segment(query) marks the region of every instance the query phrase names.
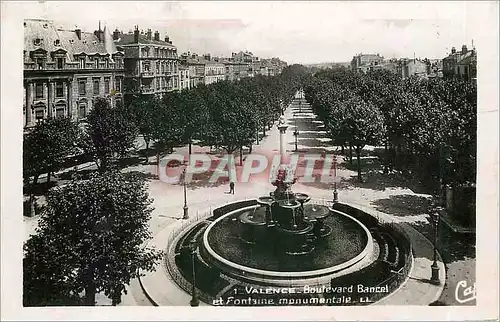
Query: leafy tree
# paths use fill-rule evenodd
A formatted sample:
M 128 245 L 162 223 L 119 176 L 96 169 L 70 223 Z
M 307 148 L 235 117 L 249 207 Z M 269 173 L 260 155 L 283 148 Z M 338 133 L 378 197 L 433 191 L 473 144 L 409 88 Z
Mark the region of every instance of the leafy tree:
M 156 154 L 158 167 L 160 158 L 164 156 L 166 153 L 170 153 L 176 145 L 182 143 L 185 131 L 185 126 L 183 123 L 182 115 L 183 113 L 182 109 L 183 107 L 181 102 L 179 93 L 174 92 L 172 93 L 168 93 L 162 100 L 154 99 L 154 105 L 155 115 L 153 119 L 154 121 L 154 130 L 152 134 L 152 139 L 155 141 L 154 146 Z
M 36 232 L 24 245 L 25 256 L 23 261 L 24 273 L 23 301 L 25 306 L 95 304 L 96 293 L 102 292 L 111 299 L 113 305 L 119 304 L 126 285 L 139 275 L 138 269 L 152 270 L 162 254 L 154 249 L 143 248 L 144 243 L 151 238 L 148 226 L 152 210 L 144 181 L 134 174 L 122 174 L 111 171 L 84 181 L 75 181 L 63 187 L 58 187 L 47 196 L 47 206 L 40 218 Z M 84 294 L 83 303 L 80 298 Z
M 155 102 L 152 98 L 155 96 L 147 95 L 137 95 L 131 103 L 130 108 L 131 116 L 137 128 L 138 133 L 142 135 L 146 145 L 146 159 L 147 157 L 150 143 L 152 139 L 155 124 L 154 119 L 156 117 L 155 112 Z
M 137 129 L 134 123 L 134 120 L 130 118 L 130 113 L 120 104 L 113 108 L 110 106 L 109 101 L 103 98 L 96 98 L 94 102 L 93 107 L 87 118 L 87 123 L 86 132 L 88 136 L 86 149 L 93 157 L 100 171 L 103 172 L 109 170 L 112 158 L 116 155 L 122 157 L 126 155 L 130 149 L 134 147 L 134 142 L 137 136 Z
M 73 122 L 68 118 L 50 118 L 37 123 L 31 131 L 24 135 L 23 144 L 23 175 L 27 181 L 33 176 L 33 185 L 36 185 L 39 177 L 43 173 L 47 173 L 48 177 L 48 181 L 50 181 L 50 173 L 60 170 L 64 163 L 66 157 L 77 152 L 82 134 L 77 124 Z

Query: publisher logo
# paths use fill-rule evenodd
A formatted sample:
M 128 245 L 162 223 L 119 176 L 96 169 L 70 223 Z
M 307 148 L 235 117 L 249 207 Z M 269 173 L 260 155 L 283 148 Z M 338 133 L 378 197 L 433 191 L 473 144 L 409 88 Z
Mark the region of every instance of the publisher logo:
M 472 301 L 476 299 L 476 283 L 470 283 L 465 280 L 461 280 L 463 281 L 458 282 L 455 289 L 455 297 L 456 301 L 462 304 Z

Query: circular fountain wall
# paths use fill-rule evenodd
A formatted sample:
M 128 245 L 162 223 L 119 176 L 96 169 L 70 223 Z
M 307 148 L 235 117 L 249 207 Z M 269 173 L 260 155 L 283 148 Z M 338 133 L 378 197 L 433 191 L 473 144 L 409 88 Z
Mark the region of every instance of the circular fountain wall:
M 282 251 L 278 244 L 286 244 L 288 237 L 280 227 L 270 228 L 265 225 L 266 210 L 265 206 L 251 206 L 235 210 L 220 217 L 211 223 L 204 232 L 201 253 L 203 259 L 212 265 L 218 267 L 230 276 L 255 282 L 274 285 L 304 285 L 323 284 L 328 283 L 333 275 L 340 275 L 354 265 L 359 268 L 370 264 L 371 256 L 373 249 L 373 241 L 370 233 L 364 225 L 356 219 L 346 214 L 321 206 L 317 205 L 315 209 L 325 208 L 332 214 L 323 221 L 331 230 L 328 235 L 314 243 L 314 248 L 309 252 L 297 256 Z M 274 243 L 268 242 L 261 243 L 248 241 L 249 226 L 254 240 L 271 240 L 265 235 L 273 234 L 277 235 L 279 240 Z M 305 232 L 309 227 L 303 227 Z

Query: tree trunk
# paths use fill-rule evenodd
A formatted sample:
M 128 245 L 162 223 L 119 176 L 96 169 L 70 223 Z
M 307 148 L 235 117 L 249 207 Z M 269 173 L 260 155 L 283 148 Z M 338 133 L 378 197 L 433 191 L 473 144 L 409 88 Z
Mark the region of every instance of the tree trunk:
M 240 157 L 240 166 L 244 165 L 243 164 L 243 160 L 242 149 L 244 148 L 240 147 L 239 149 Z
M 257 128 L 256 133 L 256 143 L 258 146 L 259 142 L 259 132 Z
M 266 126 L 264 123 L 263 130 L 263 136 L 266 136 Z
M 47 184 L 49 184 L 51 180 L 51 172 L 50 170 L 47 174 Z
M 189 143 L 189 155 L 193 154 L 192 153 L 192 142 L 190 138 Z
M 351 165 L 352 163 L 352 144 L 349 144 L 349 161 Z
M 357 160 L 357 164 L 358 178 L 359 182 L 364 182 L 362 181 L 361 170 L 360 155 L 361 149 L 360 147 L 356 147 Z
M 99 169 L 101 173 L 102 173 L 106 172 L 108 165 L 108 161 L 107 157 L 103 157 L 101 160 Z
M 160 168 L 159 170 L 160 164 L 159 162 L 160 158 L 160 153 L 158 150 L 156 154 L 157 173 L 158 177 L 160 174 Z
M 249 148 L 249 154 L 251 154 L 253 149 L 253 145 L 251 144 Z
M 388 174 L 389 170 L 388 168 L 389 166 L 388 143 L 388 141 L 387 140 L 384 144 L 384 168 L 383 172 L 384 174 Z
M 88 270 L 87 270 L 85 278 L 86 282 L 85 291 L 85 305 L 88 306 L 95 306 L 96 291 L 96 287 L 94 279 L 94 269 L 92 265 Z
M 38 182 L 39 174 L 35 174 L 33 180 L 33 186 L 36 186 Z
M 345 155 L 345 151 L 344 144 L 342 144 L 341 147 L 341 151 L 342 155 Z

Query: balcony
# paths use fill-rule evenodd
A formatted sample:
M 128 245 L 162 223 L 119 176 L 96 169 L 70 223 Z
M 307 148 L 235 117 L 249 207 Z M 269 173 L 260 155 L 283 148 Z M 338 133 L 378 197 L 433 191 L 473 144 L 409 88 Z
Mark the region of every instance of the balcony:
M 150 87 L 143 87 L 145 86 L 141 87 L 141 93 L 147 94 L 154 93 L 155 89 L 154 91 L 154 88 Z
M 141 72 L 141 77 L 146 78 L 150 78 L 154 77 L 154 72 L 152 71 L 145 71 Z

